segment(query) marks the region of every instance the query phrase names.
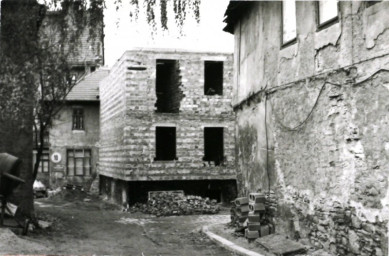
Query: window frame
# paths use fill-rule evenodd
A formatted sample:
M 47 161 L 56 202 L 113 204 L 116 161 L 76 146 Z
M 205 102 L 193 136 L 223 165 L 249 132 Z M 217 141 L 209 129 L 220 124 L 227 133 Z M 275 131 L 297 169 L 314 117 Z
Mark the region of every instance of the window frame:
M 50 152 L 47 150 L 43 150 L 40 161 L 38 169 L 38 173 L 41 173 L 46 174 L 50 173 Z M 37 159 L 37 150 L 33 150 L 33 169 Z M 43 163 L 47 163 L 47 171 L 44 171 Z
M 285 48 L 296 43 L 297 41 L 297 7 L 296 2 L 297 1 L 293 0 L 295 3 L 295 15 L 296 23 L 295 30 L 296 28 L 295 36 L 294 38 L 284 42 L 284 4 L 285 0 L 282 0 L 281 3 L 281 49 Z
M 85 117 L 84 113 L 84 109 L 80 107 L 75 107 L 77 108 L 73 108 L 72 121 L 72 130 L 79 131 L 83 131 L 85 130 L 84 121 L 84 117 Z M 77 110 L 78 111 L 81 111 L 81 115 L 76 115 Z M 79 119 L 77 123 L 77 118 L 80 118 L 81 116 L 81 122 Z M 81 128 L 78 127 L 79 124 Z
M 339 22 L 339 2 L 338 0 L 334 0 L 337 1 L 337 16 L 330 19 L 322 23 L 320 23 L 320 1 L 315 1 L 316 11 L 316 19 L 317 31 L 319 31 L 327 28 Z
M 91 176 L 92 170 L 92 160 L 91 162 L 92 156 L 92 150 L 89 148 L 74 148 L 70 149 L 67 149 L 66 152 L 67 159 L 66 160 L 66 172 L 67 176 L 80 177 L 85 177 Z M 82 164 L 83 170 L 83 174 L 81 175 L 76 173 L 76 159 L 83 159 L 83 166 Z M 71 175 L 69 171 L 70 167 L 69 166 L 69 159 L 72 158 L 73 158 L 73 174 Z M 89 174 L 86 174 L 86 170 L 85 161 L 87 158 L 89 162 Z M 82 157 L 76 157 L 76 151 L 81 151 L 82 149 L 83 155 Z M 86 157 L 85 154 L 86 151 L 89 151 L 89 157 Z M 73 152 L 73 156 L 71 158 L 69 152 Z

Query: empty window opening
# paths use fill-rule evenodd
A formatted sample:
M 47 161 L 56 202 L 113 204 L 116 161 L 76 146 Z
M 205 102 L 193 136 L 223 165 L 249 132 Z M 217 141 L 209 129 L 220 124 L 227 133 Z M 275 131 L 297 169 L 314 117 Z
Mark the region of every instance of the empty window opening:
M 322 0 L 324 1 L 319 1 L 317 2 L 318 8 L 318 24 L 319 28 L 325 27 L 334 23 L 338 21 L 338 1 L 330 0 Z
M 206 161 L 214 162 L 216 166 L 218 166 L 223 162 L 224 158 L 224 145 L 223 132 L 223 128 L 209 127 L 211 128 L 204 128 L 204 156 L 203 160 Z
M 155 160 L 177 160 L 176 153 L 176 127 L 156 127 L 156 155 Z
M 371 1 L 365 1 L 366 3 L 366 7 L 369 7 L 377 3 L 379 3 L 383 1 L 381 0 L 373 0 Z
M 205 61 L 204 64 L 204 94 L 207 95 L 222 95 L 223 93 L 223 62 L 221 61 Z
M 282 45 L 287 45 L 295 42 L 296 40 L 296 2 L 293 0 L 285 0 L 283 1 L 282 2 L 282 23 L 283 27 L 282 34 Z
M 156 92 L 157 100 L 156 104 L 157 112 L 168 113 L 178 113 L 180 106 L 180 102 L 183 97 L 183 94 L 180 88 L 181 83 L 179 67 L 179 62 L 176 60 L 164 60 L 158 59 L 156 62 Z

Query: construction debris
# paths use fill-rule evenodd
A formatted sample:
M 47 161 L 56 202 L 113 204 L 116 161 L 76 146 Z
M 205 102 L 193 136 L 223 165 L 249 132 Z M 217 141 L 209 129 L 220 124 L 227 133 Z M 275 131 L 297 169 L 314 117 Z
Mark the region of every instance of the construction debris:
M 243 197 L 237 198 L 232 201 L 231 216 L 231 225 L 235 228 L 235 232 L 243 233 L 246 238 L 250 241 L 254 240 L 260 237 L 266 236 L 274 232 L 273 226 L 268 219 L 266 214 L 268 209 L 267 200 L 265 195 L 261 193 L 250 193 L 248 197 Z
M 183 215 L 206 214 L 217 214 L 220 210 L 216 200 L 211 200 L 208 198 L 203 198 L 199 196 L 188 195 L 186 196 L 182 193 L 175 191 L 158 191 L 158 193 L 154 191 L 153 193 L 149 193 L 149 201 L 145 204 L 137 203 L 131 207 L 126 210 L 132 212 L 139 212 L 156 215 L 157 217 L 162 216 Z
M 244 230 L 247 226 L 247 220 L 249 212 L 248 198 L 246 197 L 242 197 L 240 198 L 236 198 L 236 199 L 232 201 L 231 216 L 231 222 L 237 232 L 244 231 Z

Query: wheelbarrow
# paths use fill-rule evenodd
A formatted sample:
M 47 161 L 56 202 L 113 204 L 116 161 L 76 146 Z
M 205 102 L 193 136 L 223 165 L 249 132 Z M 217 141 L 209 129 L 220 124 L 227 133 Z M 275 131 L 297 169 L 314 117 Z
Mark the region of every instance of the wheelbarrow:
M 4 226 L 4 218 L 7 205 L 9 197 L 11 196 L 15 188 L 19 185 L 25 183 L 24 179 L 19 178 L 20 174 L 20 168 L 22 161 L 18 158 L 12 155 L 5 153 L 0 153 L 0 193 L 1 207 L 0 226 Z M 23 234 L 27 234 L 28 221 L 23 225 L 15 219 L 18 224 L 23 228 Z

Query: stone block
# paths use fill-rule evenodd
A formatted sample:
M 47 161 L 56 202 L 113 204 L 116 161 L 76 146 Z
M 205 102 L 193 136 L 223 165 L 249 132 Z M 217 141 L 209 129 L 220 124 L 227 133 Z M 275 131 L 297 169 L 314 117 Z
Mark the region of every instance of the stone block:
M 261 224 L 258 222 L 254 223 L 248 222 L 247 225 L 249 231 L 259 231 L 261 227 Z
M 261 193 L 250 193 L 249 196 L 249 202 L 253 204 L 258 203 L 264 203 L 266 202 L 265 195 Z
M 249 199 L 246 197 L 239 197 L 241 198 L 236 198 L 235 201 L 235 203 L 237 206 L 246 205 L 249 203 Z
M 247 213 L 246 217 L 247 215 L 248 217 L 249 209 L 249 205 L 243 205 L 239 207 L 237 207 L 237 213 L 239 214 L 243 213 Z
M 260 216 L 259 214 L 255 214 L 251 212 L 248 214 L 248 221 L 253 223 L 258 222 L 260 222 Z
M 250 203 L 249 205 L 249 209 L 250 211 L 255 213 L 256 214 L 262 213 L 265 212 L 265 205 L 262 203 Z
M 248 239 L 254 239 L 259 238 L 259 232 L 257 231 L 249 231 L 247 228 L 245 231 L 245 237 Z

